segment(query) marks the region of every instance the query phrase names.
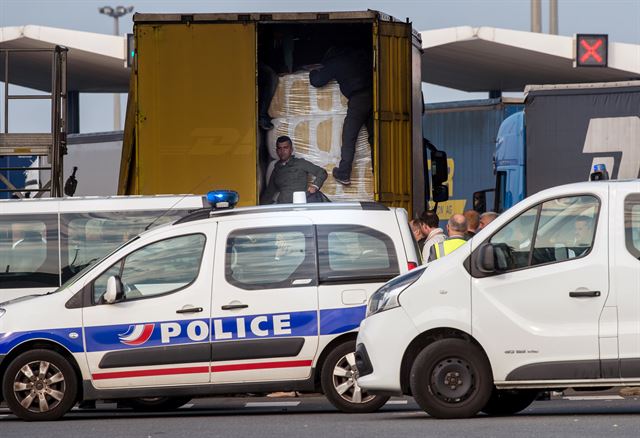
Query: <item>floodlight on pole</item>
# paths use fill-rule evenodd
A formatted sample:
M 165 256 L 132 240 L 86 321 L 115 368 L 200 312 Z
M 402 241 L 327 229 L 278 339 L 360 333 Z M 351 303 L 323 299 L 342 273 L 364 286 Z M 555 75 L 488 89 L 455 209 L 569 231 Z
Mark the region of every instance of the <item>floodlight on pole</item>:
M 127 7 L 118 5 L 117 7 L 105 6 L 98 8 L 99 13 L 106 15 L 110 17 L 114 18 L 114 35 L 119 36 L 120 33 L 119 28 L 119 18 L 129 13 L 133 12 L 134 8 L 132 5 Z M 118 131 L 121 129 L 120 114 L 120 95 L 115 93 L 114 98 L 114 130 Z

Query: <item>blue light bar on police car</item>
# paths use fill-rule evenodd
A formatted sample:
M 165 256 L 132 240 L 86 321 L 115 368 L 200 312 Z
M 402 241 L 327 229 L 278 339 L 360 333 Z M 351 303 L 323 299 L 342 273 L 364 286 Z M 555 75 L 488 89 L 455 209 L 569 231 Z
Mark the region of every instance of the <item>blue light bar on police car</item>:
M 207 193 L 207 200 L 211 205 L 213 209 L 226 208 L 233 208 L 239 201 L 239 196 L 236 191 L 228 190 L 215 190 Z

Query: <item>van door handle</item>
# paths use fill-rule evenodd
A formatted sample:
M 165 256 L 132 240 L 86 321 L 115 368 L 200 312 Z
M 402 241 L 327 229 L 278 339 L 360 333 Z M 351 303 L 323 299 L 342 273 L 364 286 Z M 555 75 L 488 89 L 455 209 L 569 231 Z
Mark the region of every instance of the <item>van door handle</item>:
M 222 311 L 223 310 L 227 310 L 240 309 L 246 308 L 250 307 L 246 304 L 229 304 L 221 306 Z
M 201 307 L 186 307 L 186 306 L 181 309 L 176 310 L 176 313 L 180 314 L 191 313 L 198 313 L 203 311 L 203 308 Z
M 598 297 L 602 294 L 601 293 L 600 291 L 571 291 L 569 294 L 570 297 L 578 298 L 587 297 Z

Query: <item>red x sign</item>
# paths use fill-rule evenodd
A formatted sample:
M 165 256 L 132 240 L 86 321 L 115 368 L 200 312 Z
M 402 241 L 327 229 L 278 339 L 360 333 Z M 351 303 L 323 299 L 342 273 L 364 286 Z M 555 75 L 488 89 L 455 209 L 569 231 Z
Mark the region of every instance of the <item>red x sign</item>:
M 593 35 L 579 34 L 576 38 L 576 66 L 583 67 L 583 66 L 606 67 L 607 63 L 608 39 L 608 35 Z

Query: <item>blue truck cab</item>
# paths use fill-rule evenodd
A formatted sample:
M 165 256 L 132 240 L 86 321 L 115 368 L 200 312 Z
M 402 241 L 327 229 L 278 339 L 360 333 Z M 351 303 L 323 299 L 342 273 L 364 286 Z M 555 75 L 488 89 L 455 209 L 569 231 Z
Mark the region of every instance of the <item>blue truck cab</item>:
M 500 126 L 496 139 L 496 146 L 494 159 L 496 176 L 496 207 L 499 212 L 506 210 L 524 198 L 525 170 L 525 128 L 524 111 L 520 111 L 506 118 Z

